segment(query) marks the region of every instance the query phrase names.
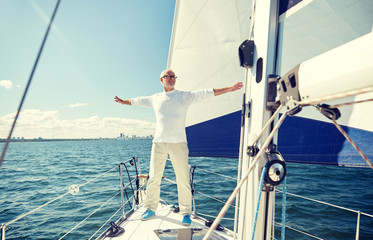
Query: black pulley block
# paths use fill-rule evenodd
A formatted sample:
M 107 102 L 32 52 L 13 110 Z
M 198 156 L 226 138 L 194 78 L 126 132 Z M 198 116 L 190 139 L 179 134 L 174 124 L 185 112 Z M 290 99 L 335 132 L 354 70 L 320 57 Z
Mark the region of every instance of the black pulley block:
M 250 40 L 245 40 L 239 47 L 239 52 L 240 66 L 246 68 L 250 68 L 253 66 L 254 62 L 254 52 L 255 46 L 254 41 Z

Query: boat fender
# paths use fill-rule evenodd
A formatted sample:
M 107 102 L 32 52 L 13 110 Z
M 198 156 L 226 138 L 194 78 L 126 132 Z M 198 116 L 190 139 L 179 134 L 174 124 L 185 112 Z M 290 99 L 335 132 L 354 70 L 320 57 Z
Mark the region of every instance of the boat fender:
M 212 223 L 213 225 L 213 220 L 208 220 L 205 222 L 205 226 L 210 227 L 211 227 Z M 219 224 L 218 225 L 216 228 L 216 230 L 221 231 L 225 231 L 224 227 Z
M 108 233 L 105 235 L 108 237 L 117 237 L 122 235 L 125 231 L 122 227 L 118 226 L 116 223 L 112 222 L 109 224 L 112 226 L 108 229 Z

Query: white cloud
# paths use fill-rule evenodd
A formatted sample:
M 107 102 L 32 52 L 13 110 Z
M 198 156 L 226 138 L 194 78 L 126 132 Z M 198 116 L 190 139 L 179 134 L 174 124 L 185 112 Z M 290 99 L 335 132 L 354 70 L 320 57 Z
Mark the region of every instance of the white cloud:
M 4 87 L 6 89 L 11 89 L 13 85 L 12 81 L 10 80 L 0 80 L 0 87 Z
M 78 103 L 68 105 L 69 108 L 82 107 L 89 105 L 86 103 L 82 103 L 76 102 Z
M 123 132 L 127 135 L 134 135 L 143 136 L 154 135 L 155 123 L 151 122 L 133 119 L 127 119 L 115 117 L 106 117 L 102 118 L 98 116 L 93 116 L 86 118 L 82 118 L 70 120 L 61 119 L 58 111 L 44 111 L 36 109 L 29 109 L 21 112 L 14 132 L 13 137 L 35 138 L 39 137 L 48 138 L 93 138 L 106 137 L 113 138 L 119 136 L 119 134 Z M 14 113 L 3 116 L 0 116 L 0 138 L 6 138 L 9 133 L 10 128 L 14 119 L 15 113 Z

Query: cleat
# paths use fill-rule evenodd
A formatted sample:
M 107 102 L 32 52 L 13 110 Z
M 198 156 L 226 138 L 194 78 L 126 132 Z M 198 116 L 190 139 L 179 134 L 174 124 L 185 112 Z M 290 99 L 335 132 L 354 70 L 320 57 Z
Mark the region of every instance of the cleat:
M 140 219 L 143 221 L 146 221 L 147 220 L 151 217 L 155 215 L 155 212 L 149 209 L 149 208 L 141 215 Z

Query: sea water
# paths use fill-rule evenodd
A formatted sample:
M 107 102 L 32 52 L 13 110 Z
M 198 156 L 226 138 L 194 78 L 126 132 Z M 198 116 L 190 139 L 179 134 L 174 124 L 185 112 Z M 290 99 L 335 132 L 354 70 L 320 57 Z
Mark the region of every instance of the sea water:
M 63 239 L 89 239 L 112 215 L 115 222 L 120 216 L 120 212 L 114 215 L 120 205 L 118 164 L 134 156 L 139 158 L 142 173 L 147 173 L 148 169 L 151 145 L 151 140 L 100 140 L 96 141 L 30 142 L 11 143 L 0 171 L 0 224 L 8 222 L 68 192 L 70 186 L 88 183 L 80 188 L 77 194 L 67 194 L 48 205 L 8 226 L 5 239 L 58 239 L 80 223 L 77 227 Z M 317 165 L 287 164 L 287 192 L 330 203 L 347 208 L 373 214 L 373 169 L 349 168 Z M 355 239 L 357 213 L 335 208 L 293 196 L 288 194 L 286 206 L 286 225 L 324 239 Z M 196 211 L 211 219 L 218 214 L 224 204 L 207 197 L 206 195 L 225 201 L 229 197 L 236 185 L 237 167 L 237 159 L 223 158 L 191 157 L 190 164 L 196 166 L 194 178 L 195 190 Z M 163 180 L 161 196 L 168 204 L 177 205 L 177 190 L 174 184 Z M 361 215 L 360 239 L 373 239 L 373 219 Z M 233 229 L 234 208 L 231 207 L 222 222 L 223 226 Z M 287 228 L 286 239 L 314 239 L 310 237 Z M 275 221 L 281 223 L 281 193 L 276 193 L 277 197 Z M 164 175 L 167 179 L 175 179 L 171 163 L 167 162 Z M 92 239 L 96 237 L 109 226 L 107 223 Z M 276 238 L 280 239 L 280 228 L 276 226 Z M 86 221 L 82 222 L 89 214 L 93 214 Z M 231 178 L 221 176 L 210 172 L 222 174 Z M 282 191 L 283 183 L 277 188 Z

